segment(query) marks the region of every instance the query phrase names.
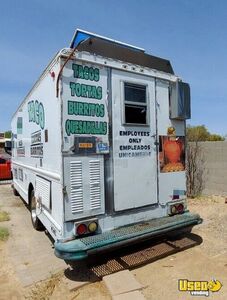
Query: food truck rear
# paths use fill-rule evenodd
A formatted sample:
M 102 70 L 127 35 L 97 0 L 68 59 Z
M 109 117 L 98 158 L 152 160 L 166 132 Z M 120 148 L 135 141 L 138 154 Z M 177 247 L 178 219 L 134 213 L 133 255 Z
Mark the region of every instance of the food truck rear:
M 199 215 L 192 214 L 187 210 L 186 197 L 185 156 L 185 120 L 190 117 L 190 87 L 175 76 L 169 61 L 148 55 L 141 49 L 78 30 L 74 36 L 70 48 L 61 50 L 51 62 L 16 112 L 12 121 L 13 140 L 14 144 L 12 163 L 14 189 L 31 205 L 33 225 L 43 225 L 50 233 L 55 240 L 55 254 L 60 258 L 74 260 L 86 258 L 89 254 L 108 249 L 125 246 L 131 243 L 184 229 L 189 229 L 202 221 Z M 77 43 L 78 36 L 85 34 L 87 38 Z

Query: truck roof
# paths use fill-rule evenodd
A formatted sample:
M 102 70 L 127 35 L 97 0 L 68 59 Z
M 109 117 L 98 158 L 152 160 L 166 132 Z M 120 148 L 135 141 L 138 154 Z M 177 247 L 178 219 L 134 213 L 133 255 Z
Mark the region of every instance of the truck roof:
M 91 37 L 86 40 L 77 47 L 78 51 L 85 51 L 89 52 L 93 54 L 100 55 L 104 57 L 115 59 L 134 64 L 146 67 L 171 74 L 175 74 L 169 60 L 164 59 L 154 56 L 145 53 L 141 51 L 136 51 L 129 48 L 100 39 Z
M 82 29 L 77 29 L 70 44 L 70 48 L 76 48 L 80 51 L 85 51 L 89 52 L 93 54 L 100 55 L 104 57 L 115 59 L 134 64 L 146 67 L 171 74 L 175 74 L 174 73 L 173 69 L 169 60 L 168 60 L 145 53 L 145 50 L 141 48 L 104 37 L 96 34 L 81 30 Z
M 147 54 L 144 49 L 139 47 L 118 41 L 112 39 L 79 29 L 77 29 L 70 44 L 70 48 L 64 48 L 57 53 L 44 70 L 38 79 L 20 104 L 15 112 L 12 117 L 13 118 L 23 104 L 25 100 L 30 94 L 34 88 L 38 85 L 41 79 L 57 61 L 60 56 L 69 55 L 69 49 L 77 48 L 78 52 L 86 52 L 108 58 L 148 68 L 166 73 L 175 76 L 173 69 L 169 60 Z

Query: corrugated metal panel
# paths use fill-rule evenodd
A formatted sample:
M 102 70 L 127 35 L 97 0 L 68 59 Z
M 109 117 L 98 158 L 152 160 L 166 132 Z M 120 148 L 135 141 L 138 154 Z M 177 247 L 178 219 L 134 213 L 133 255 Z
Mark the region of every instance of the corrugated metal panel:
M 90 203 L 91 209 L 97 209 L 101 208 L 101 187 L 100 160 L 91 160 L 89 163 L 90 181 Z
M 83 192 L 82 173 L 82 162 L 80 161 L 73 161 L 71 162 L 70 163 L 70 176 L 71 196 L 71 207 L 72 213 L 82 212 L 84 207 L 83 206 Z
M 37 176 L 36 179 L 36 188 L 35 193 L 37 198 L 41 197 L 41 202 L 48 210 L 50 207 L 50 181 L 48 181 L 42 178 Z

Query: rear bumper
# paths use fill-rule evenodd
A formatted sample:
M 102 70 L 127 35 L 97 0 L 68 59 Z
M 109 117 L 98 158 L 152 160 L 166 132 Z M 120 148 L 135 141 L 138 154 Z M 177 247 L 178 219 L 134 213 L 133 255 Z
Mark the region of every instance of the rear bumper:
M 198 214 L 192 214 L 188 212 L 183 214 L 179 215 L 164 217 L 123 227 L 110 231 L 95 235 L 73 240 L 72 241 L 62 242 L 59 241 L 55 242 L 55 255 L 59 258 L 66 260 L 79 260 L 87 258 L 89 254 L 93 254 L 98 252 L 121 247 L 133 243 L 158 237 L 158 236 L 165 235 L 171 232 L 180 230 L 192 227 L 195 225 L 199 224 L 203 221 Z

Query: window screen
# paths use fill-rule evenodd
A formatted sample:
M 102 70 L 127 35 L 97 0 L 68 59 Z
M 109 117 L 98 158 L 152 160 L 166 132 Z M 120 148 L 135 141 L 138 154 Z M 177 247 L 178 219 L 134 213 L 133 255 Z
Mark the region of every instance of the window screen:
M 125 123 L 130 124 L 147 124 L 147 107 L 146 90 L 146 86 L 128 83 L 124 83 L 124 94 L 125 116 Z

